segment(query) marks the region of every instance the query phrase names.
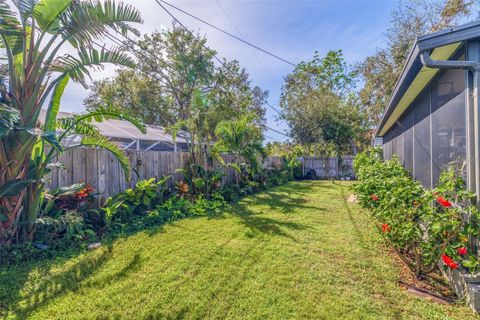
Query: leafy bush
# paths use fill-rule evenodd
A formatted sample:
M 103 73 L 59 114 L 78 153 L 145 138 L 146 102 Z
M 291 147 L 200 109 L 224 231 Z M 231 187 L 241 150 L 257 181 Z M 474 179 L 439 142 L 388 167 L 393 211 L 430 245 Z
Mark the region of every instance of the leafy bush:
M 189 192 L 194 196 L 202 195 L 207 198 L 210 198 L 213 193 L 220 189 L 221 185 L 221 181 L 224 175 L 225 175 L 222 169 L 210 170 L 205 169 L 201 165 L 193 163 L 188 165 L 185 169 L 177 169 L 176 172 L 182 173 L 185 182 L 180 182 L 179 186 L 179 190 L 186 194 Z M 186 183 L 188 185 L 188 189 L 182 185 Z
M 479 216 L 478 211 L 472 201 L 474 195 L 464 190 L 464 182 L 452 169 L 442 173 L 438 187 L 433 190 L 425 190 L 418 181 L 414 181 L 396 158 L 386 161 L 382 160 L 379 149 L 373 149 L 357 155 L 354 166 L 358 180 L 353 187 L 359 202 L 363 207 L 368 208 L 384 238 L 389 242 L 403 260 L 408 264 L 418 277 L 425 275 L 434 270 L 441 258 L 450 267 L 457 268 L 461 265 L 472 272 L 478 271 L 479 264 L 472 250 L 468 249 L 468 237 L 478 233 L 478 227 L 464 219 L 466 215 L 476 220 Z
M 108 198 L 102 210 L 104 211 L 106 223 L 109 223 L 113 220 L 126 220 L 130 217 L 136 215 L 143 215 L 157 205 L 163 202 L 168 190 L 167 182 L 170 176 L 166 176 L 158 181 L 154 178 L 139 181 L 134 188 L 127 189 L 125 192 L 117 194 L 116 196 Z
M 44 192 L 43 202 L 39 216 L 34 222 L 35 234 L 32 242 L 51 245 L 61 239 L 68 241 L 79 241 L 94 237 L 96 233 L 88 222 L 94 207 L 96 200 L 96 195 L 95 191 L 90 185 L 82 183 L 50 190 Z

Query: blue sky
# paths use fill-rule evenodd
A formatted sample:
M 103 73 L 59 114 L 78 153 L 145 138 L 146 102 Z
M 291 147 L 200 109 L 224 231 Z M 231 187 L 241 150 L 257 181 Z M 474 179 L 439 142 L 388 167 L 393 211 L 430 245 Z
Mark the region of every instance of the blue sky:
M 398 1 L 218 1 L 172 1 L 171 3 L 209 22 L 249 41 L 288 60 L 296 63 L 311 58 L 317 49 L 322 56 L 330 50 L 342 49 L 348 63 L 353 64 L 374 53 L 376 49 L 385 45 L 385 31 L 391 19 L 391 13 L 398 5 Z M 270 91 L 269 100 L 271 105 L 278 106 L 283 77 L 292 71 L 293 67 L 250 47 L 215 30 L 173 9 L 167 7 L 183 24 L 207 36 L 209 46 L 217 51 L 219 57 L 239 60 L 249 73 L 254 84 Z M 171 19 L 154 0 L 123 0 L 139 8 L 145 24 L 137 26 L 143 34 L 171 26 Z M 62 103 L 62 110 L 80 112 L 84 109 L 83 100 L 89 92 L 78 85 L 70 84 L 65 93 Z M 267 107 L 267 125 L 283 132 L 287 128 L 286 124 L 276 121 L 276 112 Z M 110 67 L 101 72 L 93 73 L 95 79 L 112 76 L 115 69 Z M 269 131 L 266 136 L 285 141 L 285 136 Z

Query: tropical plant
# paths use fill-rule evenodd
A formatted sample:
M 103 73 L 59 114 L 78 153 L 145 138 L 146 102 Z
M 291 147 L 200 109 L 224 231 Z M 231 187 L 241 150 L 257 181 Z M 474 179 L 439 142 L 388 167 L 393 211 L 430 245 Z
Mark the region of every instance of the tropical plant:
M 90 76 L 89 69 L 99 69 L 106 63 L 128 66 L 133 66 L 133 61 L 129 56 L 115 48 L 108 50 L 104 47 L 95 50 L 96 41 L 112 31 L 125 35 L 135 30 L 128 23 L 141 21 L 139 12 L 129 5 L 117 4 L 110 0 L 99 1 L 51 0 L 13 0 L 14 10 L 6 1 L 2 0 L 0 4 L 0 28 L 1 44 L 8 62 L 8 74 L 0 78 L 0 91 L 1 95 L 0 114 L 0 243 L 11 243 L 13 239 L 32 239 L 35 221 L 38 217 L 44 186 L 43 177 L 52 166 L 57 166 L 52 161 L 56 155 L 64 150 L 61 141 L 71 134 L 78 133 L 82 135 L 81 145 L 96 146 L 110 150 L 121 162 L 128 175 L 128 170 L 124 157 L 114 145 L 100 135 L 89 122 L 93 120 L 99 121 L 110 118 L 117 118 L 131 120 L 144 132 L 144 126 L 114 109 L 106 108 L 60 121 L 57 128 L 57 115 L 62 95 L 70 79 L 86 86 L 86 77 Z M 36 128 L 42 106 L 47 106 L 46 118 L 42 127 Z M 77 55 L 59 53 L 69 44 L 77 51 Z
M 189 163 L 185 168 L 181 169 L 177 169 L 176 172 L 181 173 L 185 182 L 181 181 L 179 184 L 178 189 L 181 194 L 190 193 L 195 196 L 202 195 L 207 199 L 209 199 L 215 191 L 219 190 L 221 186 L 221 180 L 225 174 L 222 168 L 219 169 L 209 170 L 196 163 Z
M 480 263 L 474 250 L 476 246 L 468 243 L 470 238 L 478 236 L 479 228 L 475 222 L 479 220 L 479 213 L 474 201 L 474 194 L 465 190 L 465 183 L 453 169 L 448 170 L 442 173 L 437 187 L 433 190 L 425 190 L 418 182 L 413 179 L 396 158 L 384 162 L 379 155 L 379 150 L 374 150 L 359 154 L 353 162 L 358 180 L 354 185 L 354 189 L 360 204 L 369 210 L 383 236 L 418 277 L 422 277 L 436 269 L 440 260 L 448 267 L 454 269 L 462 267 L 474 272 L 480 270 Z
M 256 172 L 259 167 L 259 158 L 263 158 L 265 155 L 264 149 L 262 145 L 262 132 L 259 126 L 254 123 L 255 115 L 250 113 L 243 116 L 237 120 L 225 121 L 220 122 L 217 126 L 215 132 L 217 139 L 214 148 L 214 150 L 217 155 L 228 152 L 234 156 L 239 160 L 243 159 L 248 165 L 249 171 Z M 223 160 L 219 157 L 221 161 Z
M 143 214 L 154 207 L 164 202 L 168 187 L 167 182 L 170 178 L 170 176 L 166 176 L 158 180 L 154 178 L 138 181 L 134 188 L 130 188 L 125 191 L 107 199 L 102 209 L 104 211 L 106 222 L 109 223 L 114 219 L 126 220 L 135 215 L 139 215 Z

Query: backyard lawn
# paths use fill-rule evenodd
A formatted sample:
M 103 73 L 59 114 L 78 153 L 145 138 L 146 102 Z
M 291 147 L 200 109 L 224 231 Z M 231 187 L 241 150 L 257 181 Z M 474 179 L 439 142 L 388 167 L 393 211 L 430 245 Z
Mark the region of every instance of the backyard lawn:
M 186 219 L 165 226 L 138 233 L 97 250 L 73 258 L 54 261 L 40 261 L 0 270 L 0 315 L 15 319 L 111 319 L 196 319 L 201 318 L 224 319 L 426 319 L 474 319 L 473 313 L 466 306 L 440 305 L 412 296 L 397 286 L 399 270 L 392 258 L 385 254 L 386 249 L 363 211 L 356 205 L 345 201 L 351 192 L 347 182 L 315 181 L 290 182 L 291 183 L 245 199 L 229 208 L 222 216 L 211 218 Z

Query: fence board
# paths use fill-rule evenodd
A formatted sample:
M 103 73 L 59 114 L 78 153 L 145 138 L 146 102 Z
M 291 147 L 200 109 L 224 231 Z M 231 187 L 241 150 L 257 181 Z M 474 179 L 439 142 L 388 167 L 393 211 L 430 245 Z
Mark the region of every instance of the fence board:
M 183 168 L 188 163 L 189 153 L 185 152 L 167 152 L 127 150 L 126 154 L 134 170 L 138 173 L 139 177 L 133 172 L 129 183 L 125 180 L 123 172 L 117 160 L 108 152 L 102 149 L 86 148 L 78 148 L 67 151 L 58 157 L 57 161 L 65 165 L 65 169 L 54 168 L 48 178 L 47 186 L 51 188 L 65 186 L 80 182 L 86 182 L 92 185 L 100 194 L 101 203 L 108 197 L 135 185 L 138 180 L 154 177 L 160 178 L 167 175 L 172 175 L 171 183 L 181 180 L 182 175 L 174 171 L 179 168 Z M 317 178 L 326 179 L 345 177 L 354 178 L 352 166 L 353 157 L 331 158 L 299 158 L 302 162 L 304 174 L 314 169 Z M 223 183 L 233 183 L 238 181 L 239 174 L 231 167 L 227 167 Z M 263 167 L 281 167 L 283 160 L 279 157 L 270 157 L 263 162 Z M 238 159 L 232 155 L 223 155 L 224 163 L 236 163 Z M 215 160 L 212 167 L 219 168 L 220 162 Z

